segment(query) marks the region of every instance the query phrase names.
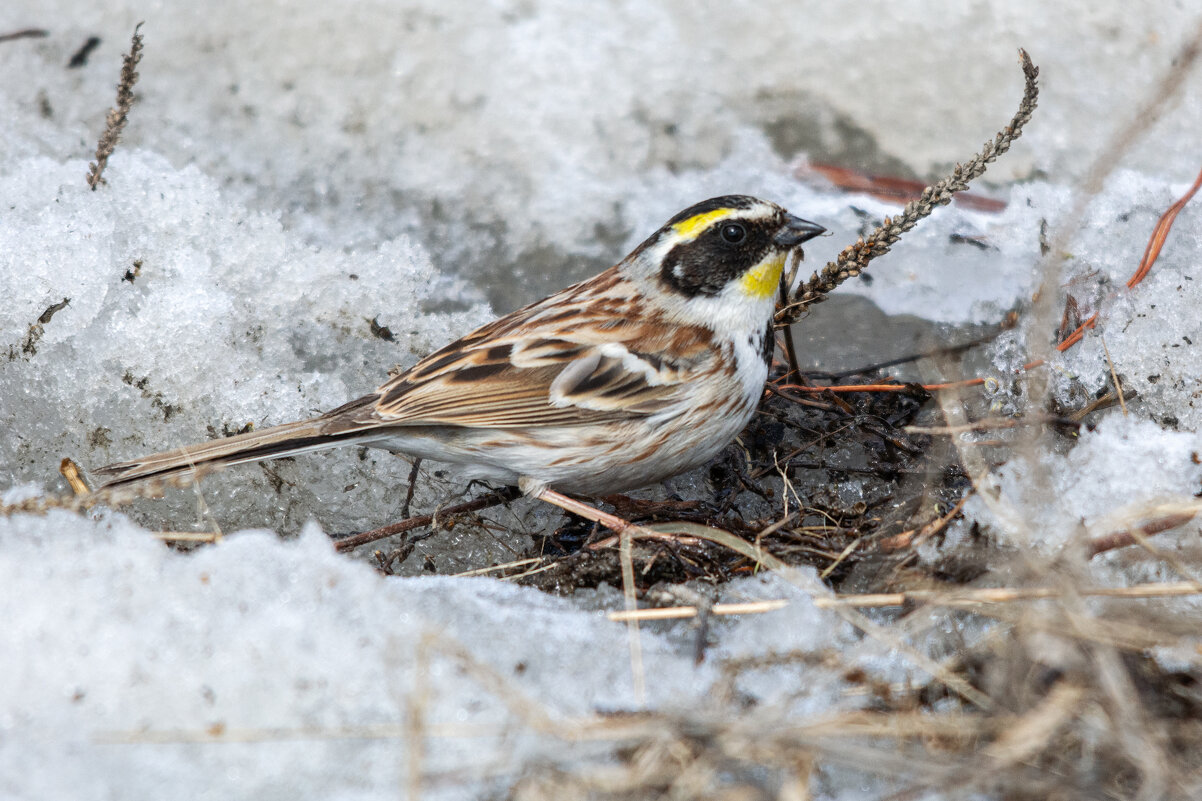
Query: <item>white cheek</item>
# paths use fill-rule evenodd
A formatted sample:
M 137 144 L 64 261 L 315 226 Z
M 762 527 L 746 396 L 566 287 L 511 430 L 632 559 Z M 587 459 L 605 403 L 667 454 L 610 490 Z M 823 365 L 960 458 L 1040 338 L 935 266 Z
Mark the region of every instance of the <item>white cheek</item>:
M 768 369 L 761 352 L 762 339 L 775 309 L 774 298 L 755 298 L 746 294 L 736 283 L 731 283 L 717 296 L 692 298 L 683 304 L 677 316 L 683 322 L 708 325 L 715 333 L 716 337 L 723 347 L 730 348 L 739 366 L 738 374 L 744 395 L 752 403 L 756 402 L 762 392 Z
M 735 282 L 731 282 L 716 296 L 699 296 L 689 299 L 681 305 L 677 318 L 683 323 L 707 325 L 716 333 L 719 339 L 728 341 L 737 346 L 741 343 L 745 346 L 748 335 L 755 335 L 765 329 L 774 312 L 775 302 L 774 297 L 760 298 L 750 296 Z

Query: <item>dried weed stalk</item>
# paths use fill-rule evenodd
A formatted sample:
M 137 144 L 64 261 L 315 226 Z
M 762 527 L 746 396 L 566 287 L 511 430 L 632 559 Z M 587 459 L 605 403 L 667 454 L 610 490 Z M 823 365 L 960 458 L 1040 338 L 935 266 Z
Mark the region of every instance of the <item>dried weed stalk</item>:
M 136 68 L 141 58 L 143 38 L 139 31 L 143 23 L 138 23 L 133 34 L 130 51 L 124 56 L 117 92 L 116 106 L 108 111 L 105 129 L 99 140 L 95 156 L 96 160 L 89 165 L 89 171 L 86 177 L 87 183 L 94 192 L 100 183 L 105 183 L 102 173 L 119 140 L 135 98 L 133 89 L 139 77 Z
M 1072 599 L 1068 587 L 1065 596 L 1035 602 L 1018 597 L 997 600 L 1010 614 L 993 613 L 999 626 L 959 648 L 945 666 L 989 690 L 1002 704 L 987 712 L 959 705 L 933 685 L 888 684 L 872 678 L 841 652 L 785 653 L 758 660 L 732 660 L 721 665 L 727 687 L 715 691 L 707 708 L 683 712 L 644 712 L 622 729 L 602 730 L 603 719 L 572 722 L 572 733 L 544 727 L 542 733 L 562 740 L 562 760 L 524 771 L 510 792 L 517 799 L 740 798 L 824 798 L 827 780 L 845 781 L 857 774 L 888 799 L 982 795 L 993 798 L 1187 798 L 1199 789 L 1202 700 L 1189 673 L 1177 672 L 1146 656 L 1147 647 L 1182 641 L 1181 626 L 1173 627 L 1171 608 L 1154 609 L 1114 603 L 1088 608 Z M 739 690 L 743 681 L 762 682 L 768 675 L 783 683 L 796 682 L 798 699 L 833 679 L 842 683 L 841 701 L 818 718 L 786 712 L 777 705 L 760 705 Z M 576 741 L 611 738 L 614 750 L 602 758 L 590 758 L 572 746 Z M 915 629 L 926 615 L 922 608 L 893 626 Z
M 1021 133 L 1037 105 L 1039 71 L 1025 51 L 1020 49 L 1020 59 L 1025 78 L 1024 94 L 1017 111 L 1009 125 L 1004 128 L 971 159 L 963 164 L 957 164 L 950 175 L 924 190 L 918 199 L 910 202 L 897 217 L 888 217 L 867 237 L 844 249 L 835 261 L 828 264 L 790 292 L 787 303 L 776 313 L 777 328 L 795 323 L 809 304 L 817 302 L 847 279 L 859 275 L 872 259 L 886 253 L 899 238 L 932 212 L 935 207 L 949 203 L 955 193 L 967 189 L 969 183 L 984 173 L 988 164 L 1007 151 Z
M 40 495 L 5 505 L 0 503 L 0 518 L 16 515 L 43 515 L 55 510 L 63 510 L 75 513 L 81 513 L 97 505 L 112 508 L 119 508 L 139 499 L 161 497 L 166 488 L 184 488 L 196 486 L 204 476 L 216 471 L 201 467 L 195 473 L 159 478 L 154 478 L 137 484 L 99 489 L 88 494 Z
M 1192 798 L 1202 786 L 1202 698 L 1188 675 L 1163 667 L 1144 653 L 1151 641 L 1160 644 L 1179 638 L 1167 609 L 1158 614 L 1137 613 L 1126 627 L 1144 636 L 1124 637 L 1119 618 L 1133 611 L 1102 607 L 1087 609 L 1067 596 L 1046 600 L 997 599 L 1012 614 L 994 613 L 999 627 L 965 643 L 944 665 L 993 691 L 1005 704 L 987 712 L 957 705 L 936 686 L 882 681 L 842 650 L 790 651 L 721 661 L 710 701 L 694 709 L 571 714 L 549 706 L 517 681 L 445 634 L 427 634 L 418 645 L 418 664 L 404 719 L 372 725 L 306 729 L 176 729 L 102 732 L 95 738 L 106 743 L 246 743 L 296 740 L 386 739 L 404 743 L 407 798 L 421 798 L 431 788 L 472 787 L 476 772 L 427 765 L 433 743 L 522 737 L 523 749 L 492 767 L 494 780 L 512 780 L 505 797 L 527 801 L 571 799 L 698 798 L 785 799 L 827 797 L 831 782 L 846 783 L 856 777 L 873 798 L 982 797 L 1015 799 Z M 443 705 L 426 682 L 436 662 L 448 662 L 506 710 L 506 719 L 470 724 L 446 721 L 438 711 Z M 743 683 L 761 684 L 770 676 L 781 686 L 797 684 L 793 697 L 803 705 L 811 692 L 839 694 L 835 707 L 819 715 L 800 714 L 785 701 L 760 705 Z M 914 632 L 924 615 L 919 612 L 893 624 Z

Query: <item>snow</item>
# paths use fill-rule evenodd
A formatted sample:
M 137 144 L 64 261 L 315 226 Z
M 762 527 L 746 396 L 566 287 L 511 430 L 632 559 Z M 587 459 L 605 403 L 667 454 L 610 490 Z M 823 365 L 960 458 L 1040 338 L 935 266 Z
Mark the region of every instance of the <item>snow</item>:
M 600 711 L 636 709 L 625 627 L 573 602 L 490 579 L 436 577 L 385 580 L 365 564 L 336 555 L 326 535 L 313 525 L 289 543 L 266 531 L 243 531 L 188 557 L 171 551 L 119 515 L 88 521 L 57 511 L 45 517 L 0 518 L 0 611 L 7 622 L 0 634 L 0 728 L 0 793 L 9 798 L 153 797 L 186 785 L 202 798 L 318 797 L 350 788 L 366 797 L 386 795 L 406 782 L 408 722 L 417 704 L 433 739 L 420 759 L 424 776 L 457 776 L 455 786 L 428 796 L 452 798 L 499 787 L 523 764 L 562 761 L 564 742 L 531 722 L 541 715 L 567 727 Z M 853 646 L 852 630 L 832 613 L 815 609 L 809 598 L 826 593 L 811 570 L 780 578 L 737 580 L 722 595 L 736 599 L 785 598 L 793 605 L 772 620 L 717 627 L 733 633 L 699 667 L 693 664 L 691 639 L 644 631 L 641 639 L 648 705 L 660 709 L 703 710 L 725 663 L 761 654 L 767 634 L 784 650 Z M 810 691 L 801 698 L 783 698 L 782 683 L 768 678 L 736 688 L 782 710 L 821 708 L 843 682 L 824 669 L 807 676 Z M 610 590 L 594 600 L 597 606 L 617 607 L 621 596 Z M 437 735 L 459 726 L 463 736 Z
M 834 232 L 807 245 L 807 267 L 817 268 L 893 205 L 794 179 L 799 159 L 846 158 L 868 170 L 930 176 L 969 154 L 1009 116 L 1019 97 L 1018 45 L 1040 65 L 1044 94 L 1027 133 L 974 190 L 1008 202 L 1000 214 L 944 207 L 846 288 L 891 313 L 947 324 L 990 322 L 1029 303 L 1045 265 L 1040 238 L 1069 212 L 1087 166 L 1150 92 L 1197 20 L 1187 4 L 1140 16 L 1118 2 L 936 4 L 790 4 L 431 2 L 133 4 L 11 0 L 0 11 L 0 33 L 42 26 L 48 37 L 0 41 L 0 272 L 0 492 L 5 503 L 66 488 L 57 466 L 67 456 L 88 467 L 328 409 L 375 388 L 387 375 L 487 319 L 609 265 L 682 207 L 733 190 L 767 197 Z M 328 536 L 396 519 L 411 466 L 389 453 L 349 450 L 231 471 L 126 512 L 0 516 L 0 795 L 15 798 L 211 797 L 215 798 L 393 798 L 410 782 L 412 714 L 421 706 L 429 733 L 419 761 L 428 798 L 501 797 L 526 770 L 612 756 L 609 743 L 571 744 L 533 723 L 535 711 L 567 725 L 637 708 L 625 627 L 602 614 L 623 604 L 612 589 L 558 599 L 488 578 L 386 577 L 330 548 Z M 1125 288 L 1155 221 L 1199 169 L 1191 143 L 1202 121 L 1196 69 L 1092 201 L 1068 245 L 1060 294 L 1101 315 L 1097 330 L 1046 367 L 1054 403 L 1076 409 L 1112 385 L 1110 362 L 1133 400 L 1092 417 L 1077 436 L 1029 441 L 992 472 L 997 498 L 972 498 L 944 542 L 924 545 L 925 560 L 972 546 L 971 528 L 1048 559 L 1152 504 L 1193 503 L 1202 489 L 1201 212 L 1186 207 L 1150 277 L 1132 291 Z M 844 676 L 817 657 L 831 651 L 878 682 L 923 683 L 917 664 L 810 602 L 827 591 L 810 570 L 737 580 L 720 588 L 721 600 L 788 598 L 782 612 L 713 621 L 706 661 L 693 664 L 694 630 L 679 622 L 642 626 L 647 708 L 666 712 L 716 709 L 730 664 L 788 653 L 814 658 L 740 673 L 734 693 L 782 716 L 812 719 L 860 707 Z M 147 47 L 129 127 L 95 193 L 83 181 L 133 25 L 143 19 Z M 430 557 L 444 575 L 509 559 L 549 517 L 522 501 L 496 514 L 513 538 L 450 532 Z M 1029 374 L 1015 372 L 1051 333 L 1025 316 L 990 349 L 999 415 L 1027 411 Z M 936 611 L 906 642 L 935 659 L 980 632 Z M 876 798 L 898 788 L 851 768 L 818 777 L 820 798 Z M 1094 584 L 1178 578 L 1116 553 L 1081 568 Z M 413 507 L 429 511 L 464 492 L 454 473 L 427 464 Z M 221 543 L 182 554 L 149 537 L 158 528 L 225 531 Z M 1198 523 L 1156 541 L 1187 557 Z M 103 40 L 82 69 L 64 66 L 89 35 Z M 1166 664 L 1198 666 L 1193 646 L 1158 651 Z M 1194 601 L 1171 607 L 1197 619 Z
M 59 163 L 35 156 L 0 178 L 0 202 L 9 210 L 0 240 L 13 290 L 0 318 L 7 349 L 0 400 L 10 421 L 0 443 L 0 459 L 26 477 L 53 476 L 58 460 L 69 454 L 86 467 L 96 467 L 174 442 L 191 441 L 311 415 L 371 391 L 395 363 L 407 363 L 488 318 L 487 307 L 473 303 L 465 311 L 427 312 L 424 307 L 445 294 L 462 294 L 458 280 L 437 274 L 426 252 L 404 236 L 361 251 L 318 250 L 285 233 L 278 219 L 231 204 L 216 185 L 193 166 L 177 170 L 152 152 L 136 151 L 123 157 L 102 192 L 80 191 L 78 177 L 87 165 L 78 159 Z M 408 464 L 388 456 L 375 456 L 337 476 L 328 474 L 317 490 L 337 508 L 345 486 L 357 484 L 357 492 L 386 497 L 408 474 Z M 221 524 L 242 525 L 249 497 L 222 498 Z M 230 496 L 263 496 L 271 491 L 261 474 L 252 488 L 230 488 Z M 292 521 L 286 508 L 257 523 L 298 528 L 304 519 Z M 34 336 L 30 328 L 49 306 L 69 300 Z M 394 332 L 392 343 L 372 334 L 372 321 Z M 366 519 L 348 510 L 348 528 Z M 316 476 L 322 469 L 314 462 L 307 471 Z
M 1202 491 L 1202 436 L 1197 432 L 1165 431 L 1155 421 L 1123 416 L 1120 412 L 1106 415 L 1093 430 L 1082 431 L 1079 442 L 1065 454 L 1045 445 L 1032 455 L 1015 457 L 996 472 L 1001 497 L 1017 508 L 1038 509 L 1040 513 L 1027 519 L 1035 539 L 1014 544 L 1037 545 L 1050 552 L 1059 550 L 1116 514 L 1161 500 L 1188 499 Z M 993 517 L 986 503 L 976 497 L 970 500 L 970 517 L 993 524 L 1005 532 L 1008 527 Z M 1049 487 L 1030 479 L 1039 467 L 1053 480 Z

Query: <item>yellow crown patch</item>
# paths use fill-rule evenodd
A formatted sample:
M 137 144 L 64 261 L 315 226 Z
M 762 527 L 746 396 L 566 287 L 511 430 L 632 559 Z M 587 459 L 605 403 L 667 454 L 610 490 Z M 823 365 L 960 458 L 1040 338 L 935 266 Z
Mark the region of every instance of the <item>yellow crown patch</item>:
M 695 215 L 673 225 L 673 229 L 682 241 L 691 241 L 704 232 L 709 225 L 716 220 L 732 214 L 734 210 L 729 208 L 721 208 Z

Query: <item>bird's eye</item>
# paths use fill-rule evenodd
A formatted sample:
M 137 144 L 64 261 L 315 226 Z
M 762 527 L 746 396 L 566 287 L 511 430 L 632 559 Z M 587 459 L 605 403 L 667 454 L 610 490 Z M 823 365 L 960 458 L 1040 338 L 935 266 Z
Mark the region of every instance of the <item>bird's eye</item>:
M 746 230 L 743 225 L 736 223 L 728 223 L 723 226 L 720 233 L 723 240 L 730 244 L 738 244 L 744 241 L 746 237 Z

